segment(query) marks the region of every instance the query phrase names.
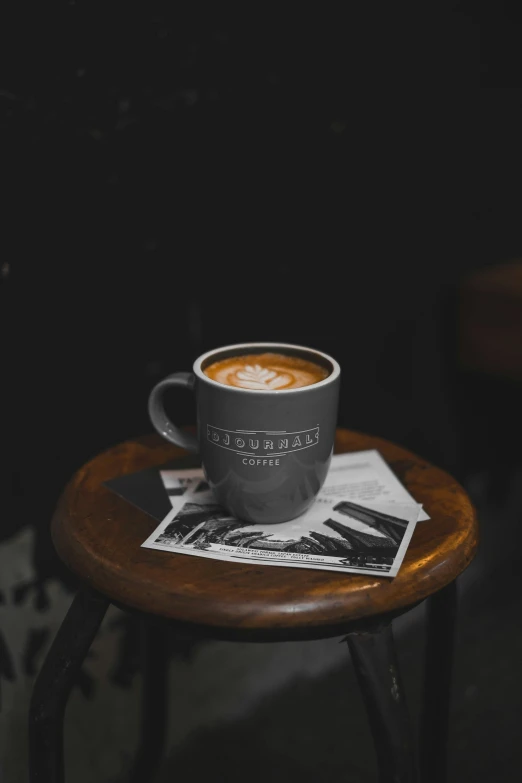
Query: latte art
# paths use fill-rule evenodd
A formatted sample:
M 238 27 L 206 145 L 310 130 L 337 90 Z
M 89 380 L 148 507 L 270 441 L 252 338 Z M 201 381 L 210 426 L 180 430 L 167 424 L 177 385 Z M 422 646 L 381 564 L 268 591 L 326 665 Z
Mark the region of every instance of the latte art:
M 236 383 L 233 384 L 243 388 L 260 389 L 275 389 L 287 386 L 292 382 L 292 376 L 285 373 L 281 373 L 261 367 L 258 363 L 254 365 L 246 365 L 244 370 L 239 370 L 235 373 Z
M 281 354 L 265 353 L 262 354 L 232 357 L 213 363 L 203 371 L 209 378 L 225 385 L 246 389 L 264 391 L 273 391 L 303 387 L 317 383 L 327 377 L 329 373 L 326 369 L 314 363 L 298 357 Z

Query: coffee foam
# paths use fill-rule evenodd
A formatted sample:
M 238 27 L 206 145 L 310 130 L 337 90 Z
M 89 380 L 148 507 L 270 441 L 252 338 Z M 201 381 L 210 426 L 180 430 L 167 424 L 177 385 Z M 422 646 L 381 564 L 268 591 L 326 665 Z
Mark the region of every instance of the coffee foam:
M 271 353 L 249 355 L 232 357 L 213 363 L 203 371 L 209 378 L 225 385 L 246 389 L 265 391 L 273 391 L 303 387 L 317 383 L 328 376 L 328 371 L 319 365 L 297 357 Z

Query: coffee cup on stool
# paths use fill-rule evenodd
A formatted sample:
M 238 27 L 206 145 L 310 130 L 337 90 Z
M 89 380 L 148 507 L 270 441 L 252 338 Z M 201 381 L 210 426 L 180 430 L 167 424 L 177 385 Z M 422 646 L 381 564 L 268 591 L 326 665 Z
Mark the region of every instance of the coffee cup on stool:
M 205 476 L 219 503 L 239 519 L 255 523 L 281 523 L 297 517 L 310 506 L 324 483 L 332 456 L 336 427 L 341 368 L 333 358 L 315 349 L 281 343 L 247 343 L 214 349 L 199 357 L 194 363 L 192 373 L 181 372 L 170 375 L 154 387 L 149 398 L 149 414 L 154 427 L 166 439 L 183 448 L 200 454 Z M 195 391 L 197 406 L 197 436 L 181 431 L 167 416 L 162 402 L 165 389 L 182 386 Z

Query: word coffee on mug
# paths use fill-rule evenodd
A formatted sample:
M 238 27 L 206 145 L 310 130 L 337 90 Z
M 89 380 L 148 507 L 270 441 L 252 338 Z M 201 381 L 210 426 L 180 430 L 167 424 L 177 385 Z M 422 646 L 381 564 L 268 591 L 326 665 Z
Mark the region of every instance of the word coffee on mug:
M 218 501 L 240 519 L 253 522 L 283 522 L 298 516 L 310 506 L 325 480 L 333 450 L 337 418 L 340 372 L 339 364 L 331 357 L 315 349 L 281 343 L 250 343 L 217 348 L 199 357 L 194 363 L 192 373 L 178 372 L 158 383 L 149 396 L 149 411 L 152 422 L 162 436 L 185 449 L 199 452 L 206 477 Z M 167 416 L 163 402 L 164 391 L 172 387 L 184 387 L 195 392 L 198 418 L 197 436 L 179 429 Z
M 314 384 L 326 378 L 329 373 L 326 369 L 311 361 L 294 356 L 274 353 L 263 353 L 250 355 L 237 356 L 218 361 L 205 368 L 204 372 L 209 378 L 223 384 L 245 389 L 268 391 L 297 388 Z

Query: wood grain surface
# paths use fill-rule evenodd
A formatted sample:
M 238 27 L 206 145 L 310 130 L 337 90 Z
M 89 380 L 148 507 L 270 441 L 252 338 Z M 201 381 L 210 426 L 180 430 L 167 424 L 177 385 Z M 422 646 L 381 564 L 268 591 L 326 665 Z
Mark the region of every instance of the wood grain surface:
M 455 579 L 472 560 L 479 540 L 475 511 L 465 491 L 451 476 L 402 448 L 379 438 L 339 429 L 336 438 L 336 453 L 377 448 L 417 501 L 423 504 L 432 519 L 418 524 L 398 575 L 394 579 L 314 570 L 231 563 L 141 548 L 142 544 L 158 523 L 102 485 L 102 481 L 163 463 L 185 453 L 155 435 L 129 440 L 95 457 L 78 471 L 64 490 L 52 521 L 52 537 L 59 556 L 82 580 L 111 598 L 117 604 L 213 630 L 227 629 L 237 634 L 252 632 L 279 633 L 280 638 L 310 638 L 342 632 L 342 627 L 356 620 L 393 612 L 417 603 Z

